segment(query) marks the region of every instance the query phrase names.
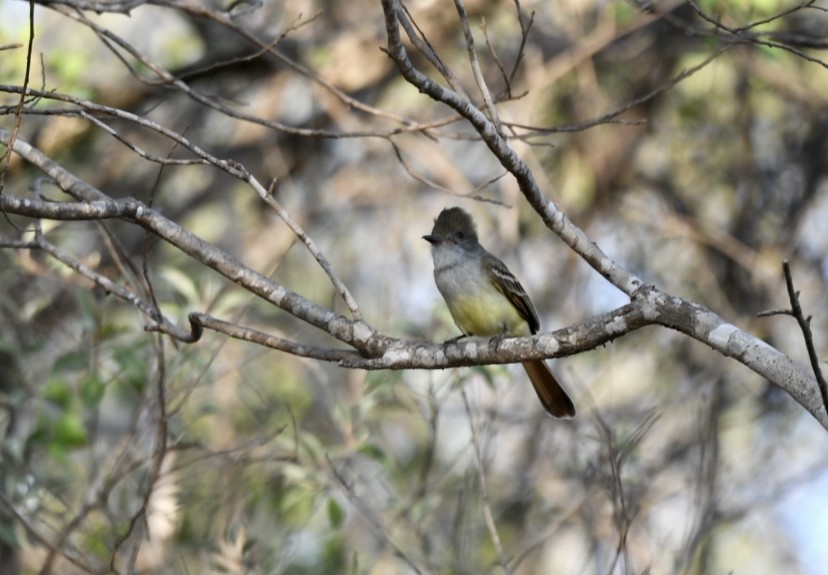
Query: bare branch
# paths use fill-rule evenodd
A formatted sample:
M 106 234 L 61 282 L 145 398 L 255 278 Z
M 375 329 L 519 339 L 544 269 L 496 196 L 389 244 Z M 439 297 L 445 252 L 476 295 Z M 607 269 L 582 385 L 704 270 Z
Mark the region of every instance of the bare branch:
M 266 347 L 285 352 L 295 356 L 337 362 L 359 359 L 360 355 L 353 351 L 342 349 L 325 348 L 317 346 L 310 346 L 228 322 L 219 319 L 204 313 L 193 312 L 188 316 L 197 336 L 192 339 L 197 342 L 204 327 L 240 340 L 252 342 Z
M 446 80 L 451 88 L 457 92 L 465 95 L 465 92 L 459 80 L 451 69 L 442 60 L 436 52 L 421 29 L 417 25 L 413 19 L 407 7 L 403 7 L 403 11 L 400 15 L 400 23 L 405 31 L 409 39 L 414 45 Z
M 37 165 L 56 181 L 64 191 L 84 201 L 84 203 L 54 203 L 3 196 L 1 205 L 8 208 L 10 212 L 37 218 L 76 220 L 95 220 L 113 218 L 129 219 L 148 230 L 165 239 L 186 253 L 217 271 L 232 281 L 243 286 L 268 301 L 345 341 L 359 348 L 370 338 L 373 331 L 362 321 L 351 322 L 311 302 L 243 265 L 232 256 L 205 242 L 190 232 L 134 199 L 112 201 L 104 194 L 71 174 L 24 142 L 18 140 L 13 143 L 16 151 Z M 0 129 L 0 141 L 8 142 L 8 135 Z M 161 325 L 165 332 L 172 333 L 173 329 Z M 190 337 L 182 335 L 184 341 Z
M 789 263 L 785 259 L 782 263 L 791 308 L 787 310 L 778 309 L 765 311 L 758 314 L 759 317 L 766 317 L 774 315 L 789 315 L 795 318 L 803 335 L 811 366 L 814 373 L 826 412 L 828 414 L 828 386 L 822 372 L 818 355 L 815 348 L 812 332 L 810 326 L 811 316 L 805 317 L 799 299 L 799 292 L 795 290 Z
M 486 110 L 499 135 L 503 138 L 503 129 L 496 108 L 480 67 L 473 37 L 464 5 L 462 0 L 454 0 L 455 5 L 464 33 L 464 37 L 468 55 L 475 81 L 483 99 Z
M 466 340 L 440 345 L 394 339 L 378 334 L 362 321 L 351 321 L 322 308 L 243 265 L 234 258 L 133 199 L 68 203 L 53 203 L 17 198 L 7 195 L 0 197 L 0 207 L 11 213 L 42 218 L 78 220 L 117 218 L 130 220 L 161 237 L 184 252 L 251 292 L 359 350 L 362 355 L 337 358 L 340 366 L 361 369 L 386 369 L 439 368 L 514 362 L 571 355 L 595 348 L 647 325 L 657 324 L 675 329 L 709 345 L 724 355 L 737 358 L 748 367 L 784 388 L 822 423 L 828 427 L 828 420 L 821 399 L 814 389 L 813 380 L 788 358 L 767 344 L 726 322 L 711 311 L 650 287 L 643 287 L 635 295 L 631 304 L 562 330 L 530 337 L 504 339 L 497 347 L 486 341 Z M 193 337 L 189 335 L 181 341 L 193 341 Z
M 523 15 L 519 0 L 514 0 L 515 4 L 517 20 L 521 28 L 521 40 L 517 55 L 511 71 L 508 78 L 508 85 L 512 84 L 525 54 L 526 44 L 534 21 L 535 15 L 534 10 L 530 15 L 528 21 L 524 21 Z
M 326 257 L 313 240 L 277 201 L 270 190 L 266 190 L 260 183 L 252 177 L 247 177 L 247 181 L 265 203 L 274 210 L 302 242 L 326 274 L 350 310 L 355 320 L 362 320 L 362 314 L 356 301 L 336 271 L 333 265 Z M 270 189 L 276 184 L 275 180 Z
M 788 44 L 778 41 L 764 39 L 762 34 L 747 34 L 746 31 L 758 26 L 778 19 L 809 6 L 814 5 L 813 1 L 804 2 L 792 9 L 787 9 L 774 16 L 737 28 L 729 27 L 719 20 L 706 13 L 701 7 L 696 0 L 687 0 L 701 18 L 712 25 L 715 29 L 726 32 L 725 41 L 732 43 L 744 43 L 780 49 L 791 53 L 802 59 L 819 65 L 824 68 L 828 68 L 828 63 Z

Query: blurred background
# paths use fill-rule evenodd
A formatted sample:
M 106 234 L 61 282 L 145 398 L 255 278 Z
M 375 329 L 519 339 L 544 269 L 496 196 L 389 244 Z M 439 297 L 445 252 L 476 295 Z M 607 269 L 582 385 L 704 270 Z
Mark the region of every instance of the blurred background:
M 466 573 L 567 574 L 688 573 L 821 574 L 828 559 L 828 436 L 791 398 L 748 369 L 681 335 L 653 326 L 594 351 L 552 363 L 579 408 L 574 421 L 546 417 L 520 367 L 497 366 L 439 371 L 362 372 L 295 357 L 209 332 L 191 346 L 145 333 L 146 318 L 40 251 L 8 248 L 0 251 L 0 423 L 0 573 Z M 820 353 L 825 357 L 828 262 L 828 73 L 824 58 L 828 14 L 812 6 L 772 19 L 797 4 L 787 1 L 632 2 L 591 0 L 523 1 L 466 2 L 485 78 L 518 150 L 547 194 L 613 258 L 655 286 L 705 306 L 807 365 L 802 335 L 789 317 L 756 318 L 761 310 L 789 307 L 780 261 L 788 258 Z M 429 245 L 422 240 L 442 207 L 460 205 L 474 214 L 485 246 L 505 261 L 530 293 L 546 331 L 563 327 L 626 303 L 626 299 L 547 231 L 472 129 L 405 83 L 384 53 L 385 23 L 380 2 L 135 2 L 128 15 L 73 9 L 82 2 L 35 6 L 35 36 L 30 86 L 129 111 L 177 132 L 215 156 L 240 162 L 265 185 L 275 179 L 274 196 L 319 245 L 359 302 L 366 322 L 392 337 L 441 341 L 459 335 L 433 282 Z M 138 198 L 250 266 L 317 303 L 348 314 L 325 275 L 287 226 L 245 184 L 208 165 L 167 166 L 142 158 L 68 103 L 43 98 L 23 118 L 19 136 L 109 196 Z M 42 222 L 45 235 L 60 249 L 119 283 L 130 283 L 129 265 L 147 267 L 160 307 L 182 325 L 194 310 L 305 343 L 332 345 L 332 340 L 126 222 Z M 407 3 L 411 16 L 472 98 L 480 104 L 454 4 L 425 0 Z M 24 44 L 0 53 L 0 106 L 15 106 L 25 70 L 29 4 L 0 0 L 0 45 Z M 103 114 L 90 114 L 143 150 L 161 157 L 190 157 L 156 132 Z M 5 193 L 24 197 L 40 172 L 14 155 L 4 173 Z M 4 215 L 0 230 L 4 240 L 30 237 L 33 222 Z M 763 40 L 731 44 L 697 10 L 729 27 Z M 14 111 L 4 107 L 0 127 L 11 131 Z M 442 81 L 412 47 L 416 64 Z M 181 82 L 158 82 L 161 68 Z M 245 33 L 275 47 L 263 52 Z M 595 126 L 593 121 L 620 109 L 623 113 Z

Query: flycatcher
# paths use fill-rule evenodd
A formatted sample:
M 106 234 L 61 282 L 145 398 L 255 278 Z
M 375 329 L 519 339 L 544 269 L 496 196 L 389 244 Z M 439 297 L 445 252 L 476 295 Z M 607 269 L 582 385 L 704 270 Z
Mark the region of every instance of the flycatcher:
M 479 241 L 474 223 L 470 215 L 459 207 L 446 208 L 438 215 L 430 235 L 422 237 L 431 244 L 435 281 L 457 326 L 467 336 L 501 337 L 506 336 L 525 336 L 537 333 L 540 326 L 537 313 L 525 290 L 503 262 L 483 248 Z M 571 417 L 575 415 L 574 403 L 543 360 L 533 360 L 522 363 L 544 408 L 555 417 Z

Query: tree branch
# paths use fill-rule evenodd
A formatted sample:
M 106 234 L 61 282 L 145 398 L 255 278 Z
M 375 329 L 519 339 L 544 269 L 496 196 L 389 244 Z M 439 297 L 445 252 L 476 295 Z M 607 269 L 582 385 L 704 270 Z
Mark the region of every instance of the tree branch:
M 543 195 L 529 168 L 499 133 L 496 126 L 465 97 L 436 83 L 415 68 L 408 56 L 399 32 L 398 19 L 401 13 L 398 0 L 382 0 L 388 39 L 388 53 L 406 80 L 433 99 L 454 109 L 472 125 L 498 160 L 515 178 L 526 200 L 542 218 L 547 227 L 555 233 L 576 253 L 611 283 L 632 299 L 630 315 L 603 318 L 609 323 L 604 328 L 611 328 L 617 321 L 622 323 L 607 341 L 631 331 L 630 327 L 654 324 L 672 328 L 712 347 L 724 355 L 734 358 L 788 392 L 828 430 L 828 420 L 812 377 L 783 354 L 763 341 L 741 330 L 707 309 L 644 284 L 642 280 L 611 259 L 551 201 Z M 540 336 L 536 338 L 540 348 L 549 343 Z M 508 346 L 505 340 L 498 350 L 506 355 Z M 567 355 L 566 346 L 561 344 L 560 355 Z M 446 346 L 447 354 L 456 351 L 450 346 Z M 567 330 L 559 330 L 556 335 Z
M 816 351 L 810 326 L 811 316 L 805 317 L 799 299 L 799 292 L 794 288 L 789 262 L 785 259 L 782 263 L 791 309 L 787 310 L 771 310 L 759 313 L 758 317 L 766 317 L 774 315 L 789 315 L 795 318 L 803 335 L 811 366 L 816 379 L 826 413 L 828 413 L 828 388 L 819 363 L 819 358 Z

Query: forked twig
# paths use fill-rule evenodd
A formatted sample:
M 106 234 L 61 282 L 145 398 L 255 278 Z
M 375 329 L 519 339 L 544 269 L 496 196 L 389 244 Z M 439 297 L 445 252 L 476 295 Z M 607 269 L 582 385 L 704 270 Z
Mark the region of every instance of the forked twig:
M 818 384 L 825 409 L 828 414 L 828 386 L 820 368 L 819 361 L 815 348 L 810 323 L 813 316 L 805 317 L 799 301 L 799 291 L 795 290 L 788 260 L 782 262 L 791 309 L 776 309 L 760 312 L 757 317 L 766 317 L 776 315 L 790 315 L 796 319 L 803 334 L 811 365 Z

